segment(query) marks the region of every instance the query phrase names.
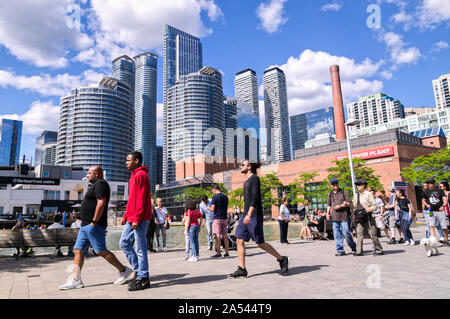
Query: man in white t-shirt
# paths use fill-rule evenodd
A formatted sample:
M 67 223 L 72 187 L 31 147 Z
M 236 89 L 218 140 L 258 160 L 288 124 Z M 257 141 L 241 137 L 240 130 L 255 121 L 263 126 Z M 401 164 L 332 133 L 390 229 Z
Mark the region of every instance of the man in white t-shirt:
M 155 231 L 156 235 L 156 239 L 158 252 L 164 251 L 168 251 L 168 248 L 166 246 L 166 228 L 168 221 L 168 215 L 167 210 L 164 206 L 163 208 L 162 199 L 157 197 L 156 202 L 157 207 L 155 209 L 156 216 L 154 220 L 155 220 L 156 227 Z M 163 248 L 161 248 L 159 238 L 162 234 Z
M 75 221 L 72 223 L 70 228 L 73 229 L 79 229 L 81 228 L 81 224 L 82 222 L 80 218 L 80 213 L 78 212 L 77 211 L 74 215 Z M 73 246 L 69 246 L 68 252 L 67 256 L 69 257 L 73 257 L 75 256 L 73 250 Z
M 66 227 L 61 224 L 62 218 L 62 216 L 58 214 L 54 216 L 54 223 L 47 228 L 48 229 L 63 229 Z M 63 256 L 63 254 L 60 249 L 60 247 L 56 248 L 55 249 L 54 256 L 61 257 Z

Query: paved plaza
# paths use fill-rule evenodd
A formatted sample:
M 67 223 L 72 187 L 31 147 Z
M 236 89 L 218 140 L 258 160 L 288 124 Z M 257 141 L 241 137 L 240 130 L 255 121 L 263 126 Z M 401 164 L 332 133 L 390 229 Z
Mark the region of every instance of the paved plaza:
M 335 241 L 308 241 L 290 238 L 291 245 L 283 245 L 278 242 L 273 242 L 274 247 L 282 254 L 290 257 L 290 266 L 289 277 L 278 276 L 279 266 L 273 257 L 263 252 L 253 245 L 248 245 L 247 256 L 247 267 L 250 278 L 228 279 L 226 275 L 237 269 L 237 259 L 236 252 L 232 250 L 230 259 L 210 260 L 211 252 L 202 247 L 200 262 L 190 263 L 182 260 L 184 253 L 183 249 L 173 250 L 163 253 L 151 253 L 149 257 L 152 288 L 144 291 L 129 293 L 126 286 L 115 286 L 111 283 L 117 278 L 117 271 L 100 257 L 91 257 L 86 259 L 81 276 L 86 288 L 61 292 L 57 287 L 63 284 L 68 276 L 73 259 L 67 257 L 59 258 L 44 256 L 29 258 L 0 257 L 0 298 L 62 299 L 107 298 L 127 299 L 131 298 L 172 299 L 223 298 L 232 299 L 266 298 L 277 299 L 285 298 L 302 299 L 333 298 L 432 298 L 450 298 L 450 248 L 440 247 L 440 256 L 427 257 L 424 248 L 417 245 L 423 236 L 426 228 L 422 226 L 412 229 L 417 246 L 387 245 L 385 236 L 381 240 L 385 252 L 384 256 L 372 257 L 372 247 L 370 239 L 365 239 L 365 256 L 361 257 L 348 256 L 335 257 Z M 115 253 L 122 262 L 127 262 L 122 252 Z

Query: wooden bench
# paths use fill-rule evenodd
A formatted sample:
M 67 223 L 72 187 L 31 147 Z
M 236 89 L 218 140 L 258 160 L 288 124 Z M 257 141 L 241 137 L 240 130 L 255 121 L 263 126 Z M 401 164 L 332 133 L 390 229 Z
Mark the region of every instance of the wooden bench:
M 50 247 L 73 246 L 76 241 L 79 229 L 65 228 L 67 229 L 54 229 L 32 230 L 27 229 L 9 230 L 0 230 L 0 248 L 15 248 L 32 247 L 30 248 L 39 247 Z

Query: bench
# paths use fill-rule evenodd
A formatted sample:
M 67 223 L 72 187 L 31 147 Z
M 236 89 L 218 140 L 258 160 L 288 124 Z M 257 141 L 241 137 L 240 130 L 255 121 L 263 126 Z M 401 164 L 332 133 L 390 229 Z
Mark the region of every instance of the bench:
M 67 228 L 65 229 L 53 229 L 31 230 L 27 229 L 7 230 L 0 230 L 0 248 L 15 248 L 32 247 L 30 248 L 39 247 L 53 247 L 57 248 L 63 246 L 74 246 L 76 241 L 79 229 Z

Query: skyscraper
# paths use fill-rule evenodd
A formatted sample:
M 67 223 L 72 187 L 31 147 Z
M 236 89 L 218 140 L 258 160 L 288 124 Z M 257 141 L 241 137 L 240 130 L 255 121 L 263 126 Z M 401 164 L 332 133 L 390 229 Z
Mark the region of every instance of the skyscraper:
M 258 83 L 257 80 L 256 72 L 250 69 L 249 69 L 236 73 L 234 85 L 235 85 L 235 98 L 240 101 L 244 102 L 248 104 L 252 107 L 252 112 L 257 115 L 259 115 Z
M 57 165 L 72 166 L 78 166 L 87 169 L 94 165 L 100 165 L 106 172 L 107 179 L 111 181 L 126 182 L 130 176 L 125 164 L 126 155 L 133 150 L 133 107 L 130 88 L 128 84 L 109 77 L 105 77 L 100 81 L 98 86 L 73 89 L 71 94 L 61 99 L 57 154 Z
M 168 152 L 169 134 L 168 129 L 169 125 L 168 120 L 169 116 L 167 102 L 167 92 L 176 82 L 182 76 L 197 72 L 203 67 L 202 50 L 202 44 L 198 38 L 166 24 L 163 31 L 164 41 L 163 51 L 164 59 L 164 77 L 163 81 L 164 93 L 164 119 L 163 164 L 163 182 L 167 183 L 168 166 L 169 156 Z
M 222 76 L 218 70 L 208 67 L 204 67 L 198 72 L 182 76 L 167 92 L 167 113 L 165 132 L 165 146 L 167 159 L 164 180 L 164 184 L 176 180 L 175 166 L 177 161 L 202 154 L 216 156 L 223 156 L 224 152 L 223 138 L 225 133 L 225 119 L 223 99 Z
M 157 178 L 157 168 L 156 131 L 157 107 L 157 60 L 158 56 L 152 53 L 144 53 L 135 57 L 135 86 L 134 109 L 134 149 L 142 152 L 143 156 L 143 165 L 149 167 L 149 174 L 151 185 L 151 191 L 154 192 Z
M 287 96 L 286 78 L 284 72 L 277 67 L 273 67 L 264 71 L 263 81 L 264 93 L 265 119 L 267 134 L 267 155 L 271 163 L 277 163 L 291 161 L 290 133 L 289 132 L 289 120 Z
M 450 108 L 450 92 L 449 88 L 450 82 L 450 74 L 440 76 L 437 80 L 433 80 L 433 86 L 437 110 L 443 110 L 449 108 Z
M 134 100 L 135 84 L 135 61 L 131 58 L 125 55 L 115 59 L 112 63 L 113 65 L 112 70 L 111 77 L 117 80 L 128 84 L 131 90 L 131 96 Z
M 224 102 L 225 112 L 226 133 L 225 138 L 225 156 L 228 158 L 235 158 L 239 160 L 249 159 L 252 162 L 260 160 L 259 129 L 259 115 L 253 113 L 253 109 L 251 105 L 236 99 L 227 98 Z
M 53 131 L 49 131 L 45 130 L 36 140 L 35 157 L 34 165 L 37 166 L 42 164 L 55 165 L 56 161 L 56 154 L 57 136 L 57 132 Z
M 1 133 L 0 148 L 0 166 L 13 166 L 18 164 L 20 155 L 21 140 L 22 134 L 22 121 L 6 119 L 2 119 L 0 129 Z
M 332 107 L 322 109 L 297 115 L 290 117 L 292 146 L 293 150 L 304 149 L 306 141 L 314 139 L 319 135 L 328 133 L 331 137 L 335 134 L 334 117 L 334 111 Z
M 350 131 L 361 128 L 381 124 L 388 123 L 396 119 L 403 118 L 405 117 L 404 107 L 400 101 L 381 93 L 376 94 L 360 98 L 359 101 L 347 104 L 348 117 L 362 121 L 359 125 L 349 127 Z

